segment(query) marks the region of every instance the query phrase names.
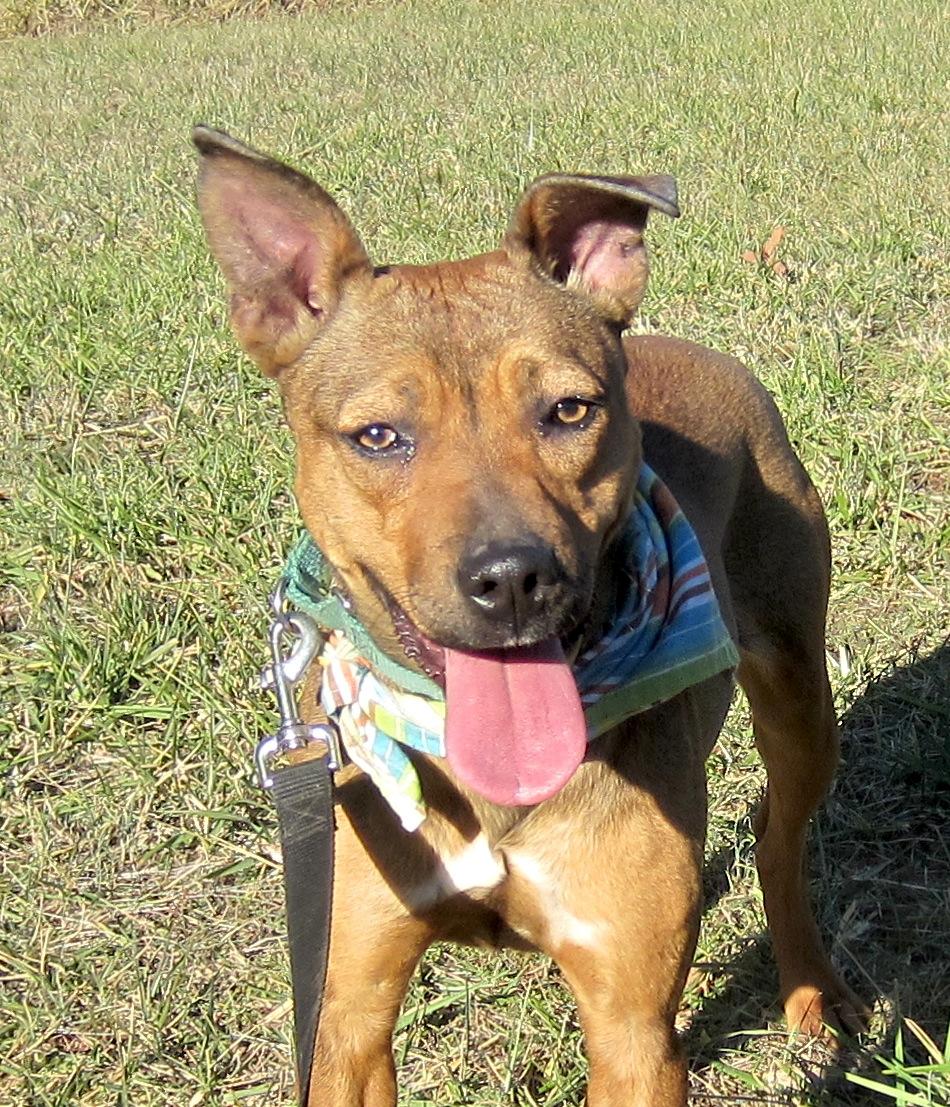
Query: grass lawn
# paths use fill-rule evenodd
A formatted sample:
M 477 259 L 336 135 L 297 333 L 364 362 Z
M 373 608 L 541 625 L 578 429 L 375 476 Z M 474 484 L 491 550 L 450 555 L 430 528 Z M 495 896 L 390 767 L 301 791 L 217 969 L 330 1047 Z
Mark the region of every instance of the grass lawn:
M 896 1099 L 847 1081 L 843 1067 L 889 1084 L 873 1054 L 894 1058 L 904 1015 L 943 1042 L 950 1013 L 950 778 L 948 248 L 946 10 L 933 0 L 712 0 L 708 3 L 414 0 L 407 3 L 321 4 L 309 14 L 202 26 L 110 26 L 0 44 L 0 584 L 0 1104 L 19 1107 L 291 1104 L 291 1031 L 273 809 L 249 781 L 250 749 L 275 716 L 251 682 L 265 658 L 265 597 L 298 524 L 289 490 L 293 456 L 274 391 L 237 352 L 226 325 L 224 289 L 203 242 L 193 199 L 192 121 L 215 123 L 308 169 L 348 208 L 377 261 L 416 261 L 479 251 L 497 241 L 520 187 L 544 170 L 673 172 L 680 180 L 683 220 L 653 220 L 654 278 L 637 327 L 691 338 L 744 358 L 773 392 L 828 507 L 836 561 L 828 646 L 844 732 L 844 767 L 812 836 L 815 902 L 836 963 L 877 1009 L 866 1047 L 833 1067 L 817 1048 L 785 1040 L 753 863 L 749 813 L 763 782 L 741 703 L 712 756 L 706 916 L 683 1018 L 696 1104 L 884 1104 Z M 426 958 L 406 1005 L 396 1043 L 404 1104 L 578 1104 L 585 1072 L 573 1007 L 553 968 L 539 957 L 494 957 L 439 947 Z M 950 1078 L 937 1074 L 910 1104 L 948 1104 Z M 786 230 L 772 267 L 756 255 L 777 226 Z M 927 1059 L 905 1026 L 906 1065 Z

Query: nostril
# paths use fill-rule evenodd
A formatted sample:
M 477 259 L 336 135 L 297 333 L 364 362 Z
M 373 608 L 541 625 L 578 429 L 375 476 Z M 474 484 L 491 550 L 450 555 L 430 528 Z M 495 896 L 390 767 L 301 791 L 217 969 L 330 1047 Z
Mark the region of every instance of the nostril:
M 525 595 L 530 595 L 534 592 L 538 585 L 538 576 L 536 572 L 530 572 L 524 577 L 523 584 L 523 590 Z
M 483 597 L 491 594 L 497 589 L 498 585 L 497 581 L 490 579 L 486 579 L 481 582 L 478 592 L 479 596 Z

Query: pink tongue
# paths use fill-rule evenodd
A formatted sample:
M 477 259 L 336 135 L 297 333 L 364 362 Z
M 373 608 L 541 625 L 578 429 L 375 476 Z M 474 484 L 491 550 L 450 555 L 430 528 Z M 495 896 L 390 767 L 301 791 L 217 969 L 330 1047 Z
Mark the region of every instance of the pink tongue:
M 584 757 L 587 743 L 585 719 L 573 676 L 557 638 L 530 647 L 475 653 L 446 649 L 446 754 L 453 769 L 462 781 L 485 798 L 502 805 L 533 805 L 553 795 L 568 781 Z

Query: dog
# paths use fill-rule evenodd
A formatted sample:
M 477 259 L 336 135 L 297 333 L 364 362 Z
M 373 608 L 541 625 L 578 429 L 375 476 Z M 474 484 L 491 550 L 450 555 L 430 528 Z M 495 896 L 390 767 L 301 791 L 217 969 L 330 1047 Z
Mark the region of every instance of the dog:
M 678 216 L 675 184 L 669 176 L 609 177 L 554 174 L 537 179 L 521 197 L 499 249 L 481 256 L 429 265 L 374 266 L 347 216 L 315 181 L 219 132 L 201 126 L 193 136 L 200 153 L 199 204 L 208 241 L 230 289 L 230 322 L 243 349 L 278 385 L 296 448 L 295 494 L 304 523 L 347 609 L 377 653 L 416 680 L 444 688 L 444 757 L 396 744 L 418 787 L 413 814 L 399 816 L 372 773 L 351 764 L 338 776 L 336 855 L 329 965 L 311 1085 L 312 1107 L 391 1107 L 397 1101 L 391 1034 L 408 982 L 424 950 L 435 940 L 543 950 L 556 960 L 576 998 L 589 1059 L 589 1106 L 684 1107 L 688 1069 L 673 1025 L 697 940 L 707 801 L 704 763 L 726 716 L 737 680 L 748 699 L 769 785 L 757 817 L 757 861 L 788 1027 L 809 1034 L 861 1030 L 867 1011 L 830 965 L 814 920 L 805 877 L 805 831 L 835 772 L 839 743 L 823 648 L 831 550 L 823 510 L 769 395 L 741 363 L 671 336 L 623 336 L 642 298 L 649 273 L 643 234 L 650 211 Z M 648 464 L 695 535 L 732 659 L 662 702 L 608 721 L 591 741 L 571 665 L 596 654 L 632 586 L 624 535 Z M 301 695 L 309 720 L 327 711 L 326 667 L 316 666 Z

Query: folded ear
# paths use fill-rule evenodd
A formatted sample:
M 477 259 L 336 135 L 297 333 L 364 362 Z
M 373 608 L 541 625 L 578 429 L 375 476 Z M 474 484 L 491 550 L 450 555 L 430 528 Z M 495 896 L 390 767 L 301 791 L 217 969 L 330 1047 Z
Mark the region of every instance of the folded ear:
M 240 343 L 266 374 L 275 375 L 302 353 L 339 301 L 345 282 L 356 274 L 372 272 L 369 259 L 349 221 L 330 196 L 313 181 L 285 165 L 268 158 L 219 131 L 200 126 L 193 130 L 193 140 L 201 155 L 198 201 L 208 241 L 231 289 L 231 324 Z
M 527 251 L 545 274 L 563 285 L 582 289 L 591 297 L 597 310 L 608 320 L 624 325 L 630 321 L 643 296 L 648 276 L 648 263 L 643 234 L 650 208 L 678 218 L 675 181 L 671 176 L 622 177 L 552 174 L 535 179 L 520 199 L 504 243 L 510 254 Z

